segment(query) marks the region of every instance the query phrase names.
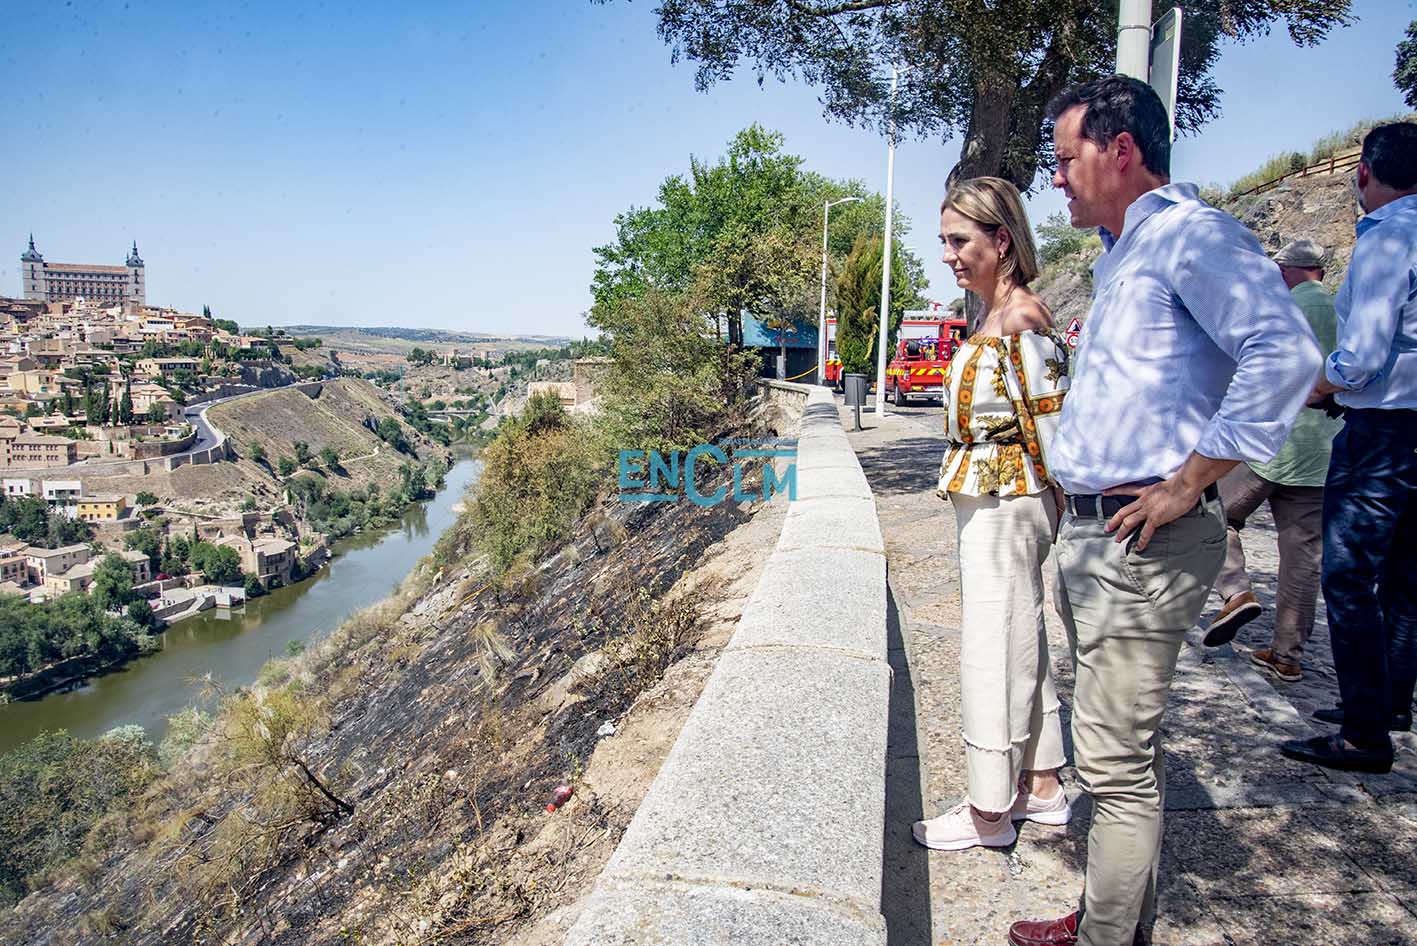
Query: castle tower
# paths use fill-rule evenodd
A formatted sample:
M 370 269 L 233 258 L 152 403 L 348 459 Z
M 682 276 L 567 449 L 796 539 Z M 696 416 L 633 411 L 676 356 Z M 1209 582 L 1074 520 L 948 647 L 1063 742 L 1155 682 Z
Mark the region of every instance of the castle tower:
M 23 299 L 47 300 L 47 289 L 43 256 L 37 252 L 31 232 L 27 249 L 20 258 L 23 293 Z
M 134 300 L 140 305 L 145 305 L 145 272 L 144 263 L 138 253 L 135 240 L 125 263 L 129 273 L 126 287 L 125 298 Z

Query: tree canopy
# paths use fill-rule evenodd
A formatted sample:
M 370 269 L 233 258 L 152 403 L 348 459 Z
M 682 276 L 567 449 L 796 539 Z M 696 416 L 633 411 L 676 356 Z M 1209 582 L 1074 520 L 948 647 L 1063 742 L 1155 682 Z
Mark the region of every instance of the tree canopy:
M 604 332 L 623 326 L 614 311 L 623 304 L 657 292 L 683 298 L 691 308 L 719 320 L 730 346 L 742 346 L 741 312 L 750 312 L 773 324 L 816 318 L 824 201 L 859 198 L 832 210 L 827 247 L 833 264 L 840 264 L 860 234 L 883 231 L 884 200 L 857 181 L 836 181 L 803 169 L 803 158 L 783 152 L 784 136 L 755 124 L 734 135 L 723 157 L 712 163 L 691 156 L 689 174 L 668 176 L 659 188 L 657 206 L 630 209 L 615 218 L 616 240 L 595 249 L 597 264 L 591 287 L 595 302 L 589 321 Z M 907 252 L 901 255 L 908 283 L 918 289 L 925 285 L 922 262 Z M 897 213 L 896 232 L 908 231 L 908 221 Z
M 1404 101 L 1409 107 L 1417 108 L 1417 19 L 1410 23 L 1405 32 L 1405 37 L 1397 46 L 1393 79 L 1397 89 L 1404 94 Z
M 996 3 L 956 0 L 660 0 L 658 33 L 672 48 L 674 58 L 696 62 L 695 84 L 701 91 L 732 76 L 746 61 L 761 84 L 769 74 L 782 81 L 795 76 L 820 89 L 826 116 L 853 124 L 884 127 L 889 96 L 888 62 L 915 67 L 901 79 L 895 110 L 896 125 L 904 134 L 963 138 L 961 157 L 950 178 L 997 174 L 1029 190 L 1040 167 L 1051 164 L 1050 141 L 1043 128 L 1046 103 L 1067 85 L 1111 73 L 1115 57 L 1117 3 L 1094 0 L 1010 0 Z M 1179 131 L 1193 133 L 1220 113 L 1221 91 L 1211 73 L 1224 39 L 1241 42 L 1266 34 L 1281 22 L 1296 45 L 1313 45 L 1350 20 L 1350 0 L 1180 0 L 1184 21 L 1176 118 Z

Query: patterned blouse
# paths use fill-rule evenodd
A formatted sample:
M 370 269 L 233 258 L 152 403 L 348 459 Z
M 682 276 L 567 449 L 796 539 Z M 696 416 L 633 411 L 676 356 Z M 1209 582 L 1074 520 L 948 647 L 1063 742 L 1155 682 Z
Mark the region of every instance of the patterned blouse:
M 953 353 L 943 383 L 946 447 L 936 493 L 945 499 L 950 494 L 1013 496 L 1040 493 L 1051 485 L 1046 462 L 1047 447 L 1056 429 L 1068 382 L 1068 348 L 1055 332 L 1030 331 L 1005 338 L 974 335 Z

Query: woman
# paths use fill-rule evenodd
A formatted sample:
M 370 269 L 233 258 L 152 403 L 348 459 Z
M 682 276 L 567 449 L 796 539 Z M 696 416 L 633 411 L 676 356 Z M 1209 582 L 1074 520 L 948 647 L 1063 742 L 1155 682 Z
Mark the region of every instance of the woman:
M 963 181 L 951 187 L 941 209 L 942 260 L 952 268 L 959 286 L 977 293 L 984 305 L 978 331 L 953 352 L 943 387 L 947 442 L 937 493 L 955 504 L 963 607 L 961 652 L 962 708 L 969 788 L 965 801 L 936 818 L 914 823 L 914 837 L 927 847 L 942 850 L 1007 846 L 1016 840 L 1015 820 L 1066 825 L 1071 809 L 1057 776 L 1064 759 L 1057 695 L 1051 679 L 1044 621 L 1042 567 L 1057 527 L 1057 493 L 1046 470 L 1047 449 L 1067 385 L 1067 349 L 1052 328 L 1051 312 L 1027 286 L 1038 274 L 1036 253 L 1018 190 L 1004 179 L 986 177 Z

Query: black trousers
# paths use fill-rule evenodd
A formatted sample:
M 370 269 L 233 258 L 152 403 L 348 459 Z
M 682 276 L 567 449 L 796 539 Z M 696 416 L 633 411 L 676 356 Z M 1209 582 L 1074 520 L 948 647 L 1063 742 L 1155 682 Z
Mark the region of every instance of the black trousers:
M 1417 678 L 1417 474 L 1417 410 L 1348 410 L 1345 425 L 1334 441 L 1324 500 L 1322 585 L 1327 607 L 1332 646 L 1344 710 L 1343 737 L 1356 746 L 1372 750 L 1393 749 L 1388 730 L 1394 712 L 1410 712 Z

